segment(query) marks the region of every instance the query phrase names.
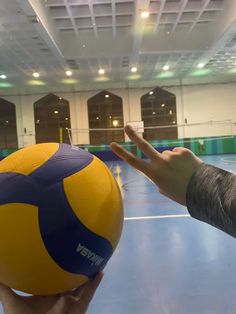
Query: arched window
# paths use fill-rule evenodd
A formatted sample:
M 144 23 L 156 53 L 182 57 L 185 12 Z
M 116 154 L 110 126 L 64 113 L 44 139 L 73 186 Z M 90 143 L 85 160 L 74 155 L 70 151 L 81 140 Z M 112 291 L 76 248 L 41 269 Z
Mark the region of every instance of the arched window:
M 157 87 L 141 97 L 141 110 L 142 118 L 145 127 L 165 126 L 169 126 L 171 127 L 155 128 L 145 129 L 144 138 L 148 140 L 165 139 L 173 139 L 177 138 L 177 127 L 173 127 L 177 123 L 176 106 L 176 96 L 173 94 L 161 88 Z
M 16 120 L 16 115 L 15 104 L 12 103 L 2 98 L 0 98 L 0 148 L 15 148 L 18 146 L 17 143 L 17 139 Z
M 89 129 L 104 128 L 123 128 L 123 113 L 122 98 L 104 90 L 88 100 Z M 90 144 L 108 144 L 113 141 L 122 142 L 124 141 L 124 134 L 123 130 L 105 130 L 103 131 L 90 131 Z
M 35 121 L 36 139 L 36 143 L 51 142 L 60 142 L 61 139 L 65 143 L 69 143 L 68 133 L 67 132 L 67 128 L 70 128 L 70 121 L 69 102 L 66 100 L 53 94 L 49 94 L 41 99 L 34 103 L 34 115 Z M 60 128 L 63 132 L 61 134 Z

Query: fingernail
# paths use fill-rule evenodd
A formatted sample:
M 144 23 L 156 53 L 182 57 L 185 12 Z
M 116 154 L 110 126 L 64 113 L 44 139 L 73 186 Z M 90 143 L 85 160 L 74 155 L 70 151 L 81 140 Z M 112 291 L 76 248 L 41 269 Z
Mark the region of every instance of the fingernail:
M 128 129 L 133 131 L 134 130 L 132 126 L 128 124 L 125 126 L 126 131 Z
M 119 143 L 114 142 L 110 143 L 110 145 L 111 149 L 113 147 L 117 147 L 118 146 L 119 147 L 121 145 L 117 144 Z

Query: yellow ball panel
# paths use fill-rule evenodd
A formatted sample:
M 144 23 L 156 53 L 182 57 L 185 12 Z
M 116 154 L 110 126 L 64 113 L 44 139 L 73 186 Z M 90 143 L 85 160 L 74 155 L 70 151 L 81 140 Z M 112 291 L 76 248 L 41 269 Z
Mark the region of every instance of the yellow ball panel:
M 121 234 L 123 222 L 123 207 L 121 195 L 119 187 L 116 181 L 104 163 L 99 160 L 98 158 L 94 157 L 94 160 L 85 168 L 75 174 L 68 177 L 63 180 L 64 190 L 71 207 L 80 221 L 91 231 L 105 238 L 110 242 L 114 249 L 117 245 Z
M 47 161 L 55 154 L 59 147 L 59 144 L 55 143 L 45 143 L 41 144 L 33 145 L 17 151 L 7 157 L 1 161 L 0 166 L 0 172 L 14 172 L 26 175 L 28 175 L 44 164 Z
M 87 277 L 66 272 L 57 265 L 48 254 L 42 240 L 38 224 L 38 208 L 32 205 L 13 203 L 12 204 L 0 205 L 0 228 L 1 232 L 0 243 L 0 281 L 13 288 L 33 294 L 54 294 L 69 290 L 82 284 L 87 281 Z

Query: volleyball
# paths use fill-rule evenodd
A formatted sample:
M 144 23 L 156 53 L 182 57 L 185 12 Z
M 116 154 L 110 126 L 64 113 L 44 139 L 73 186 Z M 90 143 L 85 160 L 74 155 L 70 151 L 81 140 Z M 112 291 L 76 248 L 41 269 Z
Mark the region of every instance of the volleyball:
M 19 150 L 0 161 L 0 281 L 10 287 L 28 293 L 38 295 L 45 295 L 59 293 L 78 287 L 94 276 L 104 268 L 115 249 L 120 238 L 123 222 L 123 208 L 120 190 L 116 181 L 107 166 L 95 156 L 84 150 L 66 144 L 50 143 L 43 143 L 30 146 Z

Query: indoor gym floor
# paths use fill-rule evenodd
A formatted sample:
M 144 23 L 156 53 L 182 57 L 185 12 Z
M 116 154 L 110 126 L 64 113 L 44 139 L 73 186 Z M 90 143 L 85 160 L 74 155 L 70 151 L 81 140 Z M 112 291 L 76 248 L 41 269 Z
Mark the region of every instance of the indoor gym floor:
M 87 314 L 209 314 L 236 314 L 236 240 L 220 231 L 208 225 L 189 217 L 186 208 L 162 196 L 151 182 L 141 174 L 121 161 L 119 162 L 109 162 L 108 165 L 122 186 L 126 219 L 121 240 L 117 249 L 105 270 L 105 276 Z M 218 155 L 201 158 L 206 162 L 236 173 L 236 155 Z

